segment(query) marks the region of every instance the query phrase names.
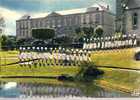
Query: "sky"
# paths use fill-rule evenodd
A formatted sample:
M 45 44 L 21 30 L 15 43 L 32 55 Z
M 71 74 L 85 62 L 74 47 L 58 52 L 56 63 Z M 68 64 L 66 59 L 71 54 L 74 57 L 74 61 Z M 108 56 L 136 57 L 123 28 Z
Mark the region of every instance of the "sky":
M 4 17 L 6 22 L 5 34 L 11 35 L 15 35 L 16 33 L 16 20 L 17 20 L 23 16 L 23 15 L 28 14 L 35 16 L 43 16 L 47 15 L 47 13 L 54 11 L 70 10 L 71 9 L 85 8 L 90 7 L 96 4 L 109 5 L 110 5 L 110 10 L 111 8 L 112 12 L 115 12 L 115 0 L 0 0 L 0 15 Z M 73 9 L 72 11 L 74 11 Z

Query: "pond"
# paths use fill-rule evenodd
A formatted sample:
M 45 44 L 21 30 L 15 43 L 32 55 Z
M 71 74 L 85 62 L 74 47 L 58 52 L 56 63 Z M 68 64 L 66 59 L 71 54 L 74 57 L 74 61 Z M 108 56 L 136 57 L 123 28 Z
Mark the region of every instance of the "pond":
M 4 79 L 0 80 L 0 98 L 25 98 L 32 97 L 30 98 L 39 97 L 54 97 L 52 98 L 61 97 L 129 97 L 132 95 L 130 94 L 114 90 L 110 90 L 103 88 L 100 87 L 93 83 L 89 83 L 71 82 L 64 82 L 53 79 L 33 79 L 29 78 L 31 79 Z

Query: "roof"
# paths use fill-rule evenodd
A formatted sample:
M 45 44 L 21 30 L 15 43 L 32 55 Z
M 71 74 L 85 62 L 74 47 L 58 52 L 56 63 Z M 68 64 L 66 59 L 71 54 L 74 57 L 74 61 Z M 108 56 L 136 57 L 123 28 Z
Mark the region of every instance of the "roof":
M 50 13 L 47 17 L 50 17 L 61 16 L 61 14 L 54 12 Z
M 20 18 L 22 19 L 37 18 L 42 17 L 46 17 L 59 16 L 72 14 L 83 13 L 97 11 L 105 11 L 112 12 L 108 9 L 106 9 L 108 8 L 100 4 L 96 4 L 88 8 L 84 8 L 72 9 L 68 10 L 58 11 L 50 13 L 45 13 L 35 14 L 37 15 L 33 14 L 32 17 L 29 15 L 25 15 Z
M 31 16 L 26 14 L 26 15 L 23 16 L 19 19 L 30 19 Z

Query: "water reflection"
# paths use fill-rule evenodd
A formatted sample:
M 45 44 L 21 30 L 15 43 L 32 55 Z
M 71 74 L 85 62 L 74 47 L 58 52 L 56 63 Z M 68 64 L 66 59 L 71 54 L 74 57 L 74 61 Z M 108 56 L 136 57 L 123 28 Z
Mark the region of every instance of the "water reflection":
M 42 86 L 34 85 L 36 86 L 32 85 L 28 85 L 30 86 L 25 86 L 21 87 L 22 91 L 22 93 L 26 96 L 30 96 L 28 95 L 33 96 L 41 96 L 39 97 L 43 96 L 47 96 L 45 95 L 50 96 L 56 97 L 65 96 L 70 96 L 68 95 L 75 96 L 82 96 L 82 93 L 79 89 L 70 87 L 55 86 L 50 86 L 40 85 Z
M 79 83 L 73 83 L 65 82 L 62 84 L 53 84 L 46 82 L 45 81 L 40 83 L 39 80 L 35 82 L 27 82 L 29 81 L 23 82 L 8 82 L 7 80 L 5 81 L 0 81 L 0 97 L 33 97 L 65 97 L 84 97 L 128 97 L 129 95 L 130 94 L 122 93 L 117 91 L 109 90 L 104 89 L 95 85 L 96 84 Z

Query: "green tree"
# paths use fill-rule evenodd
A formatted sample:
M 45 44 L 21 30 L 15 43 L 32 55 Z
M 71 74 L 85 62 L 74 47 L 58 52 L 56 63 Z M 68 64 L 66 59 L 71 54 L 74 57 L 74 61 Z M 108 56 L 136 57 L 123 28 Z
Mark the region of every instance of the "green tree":
M 75 29 L 75 32 L 77 36 L 77 40 L 78 38 L 79 40 L 84 37 L 89 38 L 90 38 L 95 35 L 94 32 L 94 28 L 92 27 L 80 27 L 82 28 L 78 27 L 80 28 Z
M 98 26 L 98 28 L 97 26 L 95 30 L 96 36 L 97 37 L 101 38 L 103 36 L 103 32 L 104 32 L 102 27 L 100 26 Z
M 2 47 L 6 46 L 6 45 L 8 38 L 6 35 L 2 35 L 1 38 L 1 45 Z
M 94 28 L 92 27 L 83 27 L 82 29 L 85 35 L 85 37 L 90 38 L 93 36 L 94 36 Z
M 32 35 L 35 39 L 44 40 L 52 39 L 55 35 L 55 30 L 53 29 L 33 29 L 32 31 Z
M 122 38 L 123 33 L 121 32 L 116 32 L 115 35 L 116 35 L 118 40 L 121 40 Z
M 76 40 L 80 41 L 85 35 L 83 31 L 82 32 L 82 28 L 79 27 L 75 29 L 76 36 Z
M 25 42 L 27 40 L 23 39 L 19 39 L 18 41 L 17 39 L 17 44 L 18 46 L 22 45 L 26 45 Z
M 95 30 L 96 36 L 96 37 L 100 38 L 99 43 L 100 41 L 100 48 L 101 48 L 103 44 L 102 43 L 101 37 L 103 36 L 103 31 L 104 33 L 102 26 L 98 26 L 98 28 L 97 26 Z
M 1 38 L 1 43 L 2 49 L 6 50 L 10 49 L 14 49 L 16 46 L 16 37 L 14 36 L 10 36 L 2 35 Z

